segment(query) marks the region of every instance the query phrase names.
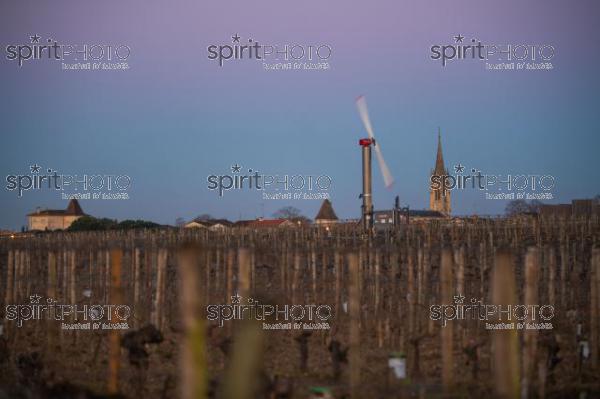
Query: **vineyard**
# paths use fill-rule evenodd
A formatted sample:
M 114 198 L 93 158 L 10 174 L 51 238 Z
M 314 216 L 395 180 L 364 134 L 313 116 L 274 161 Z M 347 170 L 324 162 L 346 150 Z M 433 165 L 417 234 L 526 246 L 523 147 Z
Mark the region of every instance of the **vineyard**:
M 0 239 L 0 398 L 318 398 L 365 398 L 518 397 L 533 398 L 600 397 L 600 224 L 599 220 L 481 219 L 450 223 L 436 222 L 406 225 L 365 237 L 356 226 L 340 225 L 332 229 L 302 228 L 253 230 L 241 228 L 216 233 L 202 229 L 167 229 L 22 235 Z

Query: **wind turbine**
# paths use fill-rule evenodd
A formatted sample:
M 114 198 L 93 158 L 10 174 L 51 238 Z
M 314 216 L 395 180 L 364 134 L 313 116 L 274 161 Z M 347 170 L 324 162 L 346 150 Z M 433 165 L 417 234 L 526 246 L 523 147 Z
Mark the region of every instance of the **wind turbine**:
M 373 227 L 372 179 L 371 164 L 371 146 L 374 147 L 378 162 L 385 186 L 388 190 L 393 184 L 394 180 L 389 169 L 386 164 L 381 151 L 381 146 L 376 142 L 369 116 L 365 97 L 361 95 L 357 98 L 356 103 L 360 117 L 368 134 L 368 138 L 363 138 L 358 141 L 362 149 L 363 191 L 361 197 L 363 201 L 362 208 L 362 220 L 364 231 L 372 231 Z

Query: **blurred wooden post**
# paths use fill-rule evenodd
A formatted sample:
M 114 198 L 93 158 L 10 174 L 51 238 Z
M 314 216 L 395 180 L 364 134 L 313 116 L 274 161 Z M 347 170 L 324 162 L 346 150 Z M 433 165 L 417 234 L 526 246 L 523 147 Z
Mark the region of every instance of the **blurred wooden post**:
M 53 252 L 48 252 L 48 270 L 47 293 L 47 298 L 49 299 L 56 300 L 57 280 L 57 263 L 56 254 Z M 48 342 L 48 346 L 52 352 L 55 348 L 57 335 L 56 324 L 54 320 L 47 319 Z
M 533 391 L 532 389 L 537 361 L 537 340 L 538 332 L 534 329 L 525 329 L 524 334 L 523 367 L 523 385 L 521 398 L 525 399 L 529 397 Z M 538 300 L 539 259 L 539 255 L 537 247 L 529 247 L 525 257 L 525 305 L 539 305 Z M 530 323 L 534 321 L 532 311 L 529 311 L 526 322 Z
M 13 302 L 13 292 L 14 274 L 13 276 L 14 270 L 14 255 L 12 250 L 10 250 L 8 256 L 7 273 L 6 282 L 5 305 L 12 304 Z
M 183 334 L 180 361 L 181 359 L 181 399 L 201 399 L 206 398 L 207 389 L 205 341 L 205 322 L 203 316 L 203 307 L 200 286 L 200 272 L 197 260 L 200 258 L 200 252 L 193 249 L 185 249 L 179 253 L 179 264 L 181 291 L 180 300 Z
M 162 329 L 162 321 L 164 294 L 164 290 L 166 275 L 166 268 L 167 254 L 166 249 L 161 248 L 155 251 L 156 259 L 156 284 L 155 289 L 154 318 L 153 322 L 156 327 L 160 330 Z
M 519 347 L 517 329 L 500 329 L 491 331 L 493 348 L 493 361 L 494 385 L 498 398 L 517 398 L 520 396 Z M 514 306 L 517 300 L 512 254 L 506 250 L 499 250 L 496 252 L 492 284 L 492 303 L 500 308 L 507 311 L 509 305 Z
M 465 271 L 466 255 L 465 253 L 466 249 L 465 245 L 461 245 L 456 249 L 454 251 L 454 263 L 456 267 L 455 284 L 456 284 L 455 293 L 466 297 L 468 293 L 465 287 Z M 456 327 L 456 334 L 458 338 L 459 347 L 462 349 L 466 347 L 466 334 L 464 320 L 457 320 Z M 461 350 L 458 357 L 458 362 L 462 363 L 466 361 L 464 358 L 465 352 Z
M 252 399 L 257 397 L 258 382 L 262 365 L 262 330 L 258 321 L 252 319 L 242 320 L 240 328 L 236 331 L 232 355 L 228 367 L 227 375 L 225 381 L 223 399 Z M 239 248 L 238 253 L 238 269 L 239 295 L 246 301 L 251 293 L 252 275 L 252 255 L 246 248 Z
M 217 281 L 216 288 L 218 293 L 221 287 L 221 275 L 224 275 L 227 280 L 227 274 L 225 269 L 222 273 L 221 270 L 221 251 L 217 248 L 210 251 L 211 255 L 210 256 L 210 260 L 212 264 L 213 255 L 212 254 L 214 250 L 215 254 L 214 256 L 215 260 L 214 264 L 215 266 L 215 280 Z M 225 279 L 225 289 L 227 289 L 227 281 Z M 227 302 L 230 298 L 225 298 Z
M 227 295 L 225 303 L 229 303 L 230 299 L 233 294 L 233 269 L 235 253 L 234 253 L 233 249 L 229 249 L 227 254 L 226 261 L 226 295 Z
M 280 272 L 280 281 L 281 291 L 283 295 L 287 294 L 286 289 L 287 286 L 286 281 L 286 273 L 288 266 L 288 251 L 287 247 L 284 241 L 283 247 L 279 256 Z
M 348 254 L 349 284 L 348 288 L 349 294 L 349 306 L 350 326 L 349 349 L 350 383 L 350 398 L 360 398 L 359 390 L 360 382 L 360 302 L 359 264 L 357 255 L 354 253 Z
M 108 390 L 109 395 L 118 393 L 118 387 L 120 363 L 120 333 L 118 329 L 111 329 L 109 337 L 109 367 Z M 110 301 L 112 305 L 118 305 L 122 303 L 121 279 L 122 253 L 122 249 L 114 249 L 110 251 L 110 270 L 111 272 Z M 118 322 L 116 307 L 112 308 L 111 323 Z
M 23 250 L 16 250 L 14 256 L 14 266 L 12 282 L 13 282 L 12 295 L 11 303 L 15 303 L 20 301 L 21 297 L 20 288 L 21 284 L 22 262 L 22 256 Z
M 105 249 L 104 254 L 104 289 L 103 296 L 105 303 L 108 303 L 110 286 L 111 282 L 110 280 L 111 276 L 110 267 L 110 251 Z
M 317 286 L 317 276 L 316 259 L 316 255 L 315 251 L 314 246 L 311 246 L 310 257 L 310 267 L 312 279 L 312 298 L 315 303 L 317 300 L 317 295 L 316 293 L 317 289 L 316 284 Z
M 597 370 L 600 365 L 600 248 L 594 248 L 592 252 L 591 269 L 591 306 L 590 313 L 591 317 L 590 321 L 591 349 L 591 361 L 593 370 Z
M 205 279 L 204 283 L 205 291 L 205 303 L 210 303 L 211 285 L 211 274 L 210 255 L 209 257 L 210 251 L 206 250 L 203 254 L 198 255 L 202 256 L 205 267 Z M 216 270 L 213 287 L 215 288 L 215 292 L 219 292 L 218 285 L 218 278 L 219 276 Z M 229 298 L 225 298 L 226 302 Z
M 76 291 L 77 285 L 76 260 L 76 251 L 72 249 L 69 253 L 69 293 L 70 303 L 74 304 L 77 303 L 77 295 Z M 73 341 L 76 342 L 79 336 L 79 330 L 76 330 L 73 335 Z M 74 321 L 75 319 L 75 315 L 71 315 L 71 320 Z
M 374 297 L 375 317 L 377 333 L 378 344 L 378 348 L 383 348 L 384 338 L 384 321 L 382 317 L 382 313 L 380 309 L 381 297 L 380 291 L 381 289 L 381 254 L 377 248 L 374 252 L 374 265 L 375 283 L 374 287 L 375 293 Z
M 456 293 L 462 295 L 466 295 L 467 293 L 465 290 L 464 280 L 465 272 L 465 246 L 460 246 L 460 248 L 456 250 L 455 254 L 456 256 L 457 271 L 456 280 Z
M 340 292 L 342 267 L 341 269 L 342 261 L 342 257 L 337 249 L 334 255 L 334 262 L 335 284 L 335 308 L 336 314 L 340 314 L 339 308 Z
M 294 253 L 294 267 L 292 281 L 292 303 L 295 304 L 297 300 L 298 280 L 298 276 L 301 262 L 300 255 L 297 249 L 296 249 Z
M 425 263 L 428 262 L 429 256 L 425 256 L 429 253 L 428 248 L 425 248 L 425 254 L 422 248 L 420 248 L 417 254 L 416 273 L 416 286 L 417 284 L 416 292 L 416 296 L 415 300 L 418 307 L 422 308 L 424 301 L 425 294 L 424 290 L 425 272 Z M 419 329 L 420 324 L 417 318 L 416 324 Z
M 454 385 L 453 370 L 454 366 L 453 351 L 453 323 L 449 323 L 441 329 L 442 357 L 442 381 L 445 392 L 451 391 Z M 441 291 L 441 300 L 443 305 L 452 305 L 454 291 L 453 290 L 453 255 L 450 248 L 443 248 L 441 256 L 440 287 Z
M 568 272 L 568 261 L 567 256 L 568 252 L 566 246 L 562 242 L 560 248 L 561 260 L 560 281 L 560 285 L 561 305 L 564 309 L 567 305 L 567 300 L 566 283 Z
M 487 270 L 487 249 L 485 240 L 480 242 L 479 264 L 480 280 L 480 284 L 479 291 L 480 298 L 486 298 L 485 281 L 485 274 Z
M 556 287 L 556 263 L 554 257 L 554 250 L 552 247 L 548 247 L 546 251 L 546 256 L 545 263 L 548 270 L 548 293 L 549 297 L 548 300 L 550 305 L 555 306 L 556 304 L 556 297 L 555 293 Z
M 103 257 L 104 251 L 98 250 L 96 254 L 93 271 L 94 272 L 94 276 L 92 280 L 93 285 L 92 288 L 92 293 L 94 297 L 99 299 L 105 301 L 104 292 L 104 278 L 103 280 L 104 272 L 104 262 Z
M 134 271 L 133 275 L 134 281 L 134 311 L 135 313 L 139 312 L 140 302 L 139 300 L 140 296 L 140 249 L 137 247 L 135 247 L 133 257 L 134 255 L 133 263 Z M 134 319 L 134 328 L 138 328 L 140 318 L 138 313 Z
M 377 316 L 379 312 L 380 292 L 380 254 L 378 250 L 375 250 L 374 255 L 375 280 L 374 291 L 375 291 L 374 296 L 374 300 L 375 312 Z
M 254 292 L 255 290 L 255 284 L 256 280 L 255 276 L 256 272 L 256 252 L 253 245 L 251 253 L 250 254 L 250 284 L 251 290 L 249 291 Z
M 32 294 L 31 290 L 31 286 L 33 282 L 32 266 L 31 259 L 31 252 L 27 250 L 26 257 L 26 272 L 25 276 L 26 282 L 26 290 L 25 294 L 27 298 L 28 297 Z M 39 260 L 37 250 L 34 250 L 34 254 L 33 256 Z
M 411 249 L 408 252 L 408 258 L 407 265 L 408 269 L 407 276 L 407 287 L 408 311 L 408 331 L 407 338 L 412 340 L 415 330 L 415 307 L 416 297 L 414 265 L 414 255 Z
M 69 274 L 70 274 L 69 278 L 70 290 L 70 302 L 73 304 L 77 303 L 76 286 L 77 279 L 76 266 L 76 253 L 73 249 L 69 253 L 69 261 L 70 269 Z
M 238 285 L 238 293 L 242 298 L 247 300 L 250 294 L 251 280 L 251 270 L 250 255 L 247 249 L 241 247 L 238 251 Z

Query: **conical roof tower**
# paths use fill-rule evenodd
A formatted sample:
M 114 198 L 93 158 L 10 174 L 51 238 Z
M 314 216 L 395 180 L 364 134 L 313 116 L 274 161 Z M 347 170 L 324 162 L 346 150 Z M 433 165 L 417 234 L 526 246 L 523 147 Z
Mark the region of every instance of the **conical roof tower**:
M 338 218 L 332 206 L 331 202 L 327 199 L 325 199 L 322 204 L 318 213 L 315 218 L 316 223 L 328 223 L 337 222 Z

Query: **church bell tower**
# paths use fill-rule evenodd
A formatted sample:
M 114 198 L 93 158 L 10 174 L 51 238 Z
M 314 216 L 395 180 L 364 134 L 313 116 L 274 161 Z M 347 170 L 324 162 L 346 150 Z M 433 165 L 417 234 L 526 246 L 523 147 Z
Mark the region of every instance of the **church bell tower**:
M 438 211 L 449 217 L 451 211 L 451 204 L 450 191 L 444 187 L 437 189 L 433 189 L 430 185 L 430 210 Z M 436 160 L 434 169 L 431 172 L 431 176 L 435 175 L 440 176 L 449 174 L 444 164 L 441 140 L 441 134 L 438 127 L 438 143 Z

